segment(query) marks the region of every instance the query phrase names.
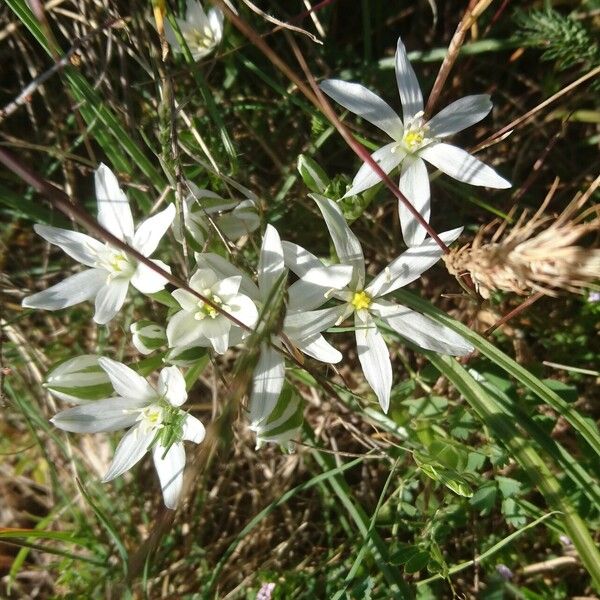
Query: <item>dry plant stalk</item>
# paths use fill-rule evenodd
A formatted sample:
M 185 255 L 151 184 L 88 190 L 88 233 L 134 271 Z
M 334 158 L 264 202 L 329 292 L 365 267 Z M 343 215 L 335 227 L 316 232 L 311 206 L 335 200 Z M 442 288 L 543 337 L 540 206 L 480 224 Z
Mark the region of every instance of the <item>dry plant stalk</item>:
M 600 249 L 583 247 L 575 245 L 578 240 L 590 232 L 600 232 L 600 206 L 591 207 L 583 212 L 578 212 L 600 183 L 600 176 L 583 195 L 578 194 L 558 218 L 542 214 L 559 184 L 557 179 L 539 210 L 530 219 L 527 211 L 523 212 L 513 229 L 502 239 L 508 221 L 499 226 L 489 242 L 485 241 L 487 234 L 499 221 L 494 221 L 479 231 L 472 243 L 451 251 L 443 257 L 449 272 L 457 278 L 469 274 L 479 294 L 486 299 L 495 291 L 500 290 L 528 296 L 533 290 L 554 297 L 559 290 L 580 293 L 600 279 Z

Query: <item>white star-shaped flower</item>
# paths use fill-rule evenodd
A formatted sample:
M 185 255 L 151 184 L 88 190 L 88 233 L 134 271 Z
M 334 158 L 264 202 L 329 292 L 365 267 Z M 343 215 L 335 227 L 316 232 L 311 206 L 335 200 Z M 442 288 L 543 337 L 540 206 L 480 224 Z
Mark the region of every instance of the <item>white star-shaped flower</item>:
M 169 321 L 166 331 L 169 347 L 211 346 L 219 354 L 224 354 L 229 346 L 239 343 L 246 334 L 244 330 L 214 308 L 186 290 L 178 289 L 171 293 L 182 308 Z M 258 317 L 258 311 L 253 301 L 246 295 L 239 292 L 242 279 L 240 276 L 222 277 L 215 271 L 209 268 L 198 268 L 190 280 L 189 286 L 250 328 L 254 326 Z
M 335 265 L 325 266 L 319 262 L 313 269 L 309 268 L 302 271 L 303 277 L 288 287 L 287 294 L 288 298 L 281 336 L 271 335 L 270 342 L 280 347 L 289 342 L 295 348 L 317 360 L 328 363 L 338 363 L 342 358 L 341 353 L 327 342 L 321 333 L 335 322 L 337 316 L 329 309 L 318 310 L 328 299 L 327 293 L 333 288 L 340 289 L 347 285 L 352 275 L 352 267 L 347 265 Z M 285 381 L 285 356 L 268 343 L 262 342 L 260 356 L 253 373 L 253 383 L 250 398 L 250 427 L 257 433 L 257 446 L 264 442 L 287 443 L 292 434 L 290 430 L 282 431 L 282 426 L 297 412 L 298 404 L 295 399 L 274 422 L 272 417 Z M 285 274 L 284 248 L 287 242 L 282 242 L 276 229 L 268 224 L 263 239 L 257 272 L 257 284 L 247 275 L 219 255 L 211 253 L 195 254 L 199 269 L 212 270 L 220 279 L 239 278 L 240 282 L 239 290 L 250 298 L 262 311 L 269 302 L 274 288 Z M 277 430 L 277 435 L 266 433 Z
M 187 0 L 185 19 L 175 18 L 186 44 L 192 55 L 193 59 L 197 61 L 212 53 L 221 41 L 223 34 L 223 13 L 219 8 L 213 7 L 206 13 L 198 0 Z M 164 25 L 165 37 L 175 52 L 181 53 L 182 50 L 174 30 L 169 22 L 165 20 Z
M 160 481 L 165 504 L 171 510 L 176 507 L 183 484 L 183 475 L 186 459 L 183 441 L 199 443 L 204 439 L 205 429 L 200 421 L 179 408 L 187 399 L 185 380 L 177 367 L 168 367 L 161 370 L 156 387 L 127 366 L 110 359 L 102 357 L 97 360 L 110 379 L 117 396 L 80 405 L 60 412 L 51 421 L 59 428 L 69 432 L 84 433 L 110 432 L 126 428 L 130 428 L 117 446 L 113 460 L 103 479 L 104 483 L 114 479 L 133 467 L 151 449 L 154 462 Z
M 51 310 L 62 309 L 95 297 L 95 321 L 100 324 L 106 324 L 114 317 L 123 305 L 130 283 L 141 292 L 147 294 L 157 292 L 164 288 L 166 280 L 152 269 L 130 257 L 124 252 L 108 244 L 104 244 L 85 234 L 45 225 L 35 225 L 34 230 L 47 241 L 58 246 L 74 259 L 90 268 L 71 276 L 46 290 L 24 298 L 22 302 L 23 307 Z M 165 209 L 141 223 L 135 231 L 132 215 L 127 198 L 119 186 L 116 177 L 106 165 L 101 164 L 95 174 L 95 185 L 98 208 L 98 223 L 146 257 L 153 253 L 175 217 L 175 207 L 172 203 Z M 160 260 L 152 260 L 164 270 L 170 272 L 170 268 Z
M 454 179 L 474 185 L 501 189 L 511 187 L 510 183 L 491 168 L 461 149 L 442 140 L 482 120 L 493 108 L 488 94 L 467 96 L 452 103 L 426 122 L 423 113 L 423 97 L 414 71 L 409 61 L 402 41 L 398 39 L 395 61 L 396 76 L 402 106 L 403 120 L 386 102 L 360 84 L 336 80 L 326 80 L 320 84 L 321 89 L 342 106 L 365 119 L 389 135 L 393 141 L 370 155 L 387 175 L 396 167 L 401 166 L 399 189 L 428 223 L 430 216 L 430 187 L 425 161 Z M 426 231 L 399 200 L 399 214 L 404 240 L 408 246 L 417 246 L 426 238 Z M 360 193 L 380 182 L 380 178 L 366 162 L 357 173 L 345 197 Z
M 343 290 L 332 290 L 328 296 L 340 300 L 344 303 L 329 309 L 331 322 L 340 324 L 354 313 L 355 332 L 358 356 L 366 379 L 376 394 L 383 410 L 388 412 L 392 382 L 392 368 L 388 349 L 374 319 L 380 319 L 396 332 L 422 348 L 446 354 L 463 355 L 473 352 L 472 346 L 458 334 L 426 316 L 384 299 L 383 297 L 415 280 L 440 259 L 442 251 L 435 241 L 429 239 L 417 247 L 410 248 L 393 261 L 377 276 L 367 283 L 364 257 L 360 243 L 348 226 L 338 206 L 330 199 L 314 194 L 312 198 L 316 201 L 324 217 L 340 262 L 353 268 L 353 278 Z M 307 268 L 317 268 L 321 263 L 319 259 L 295 244 L 285 246 L 286 265 L 300 277 Z M 458 237 L 463 228 L 459 228 L 439 234 L 441 238 L 447 245 Z

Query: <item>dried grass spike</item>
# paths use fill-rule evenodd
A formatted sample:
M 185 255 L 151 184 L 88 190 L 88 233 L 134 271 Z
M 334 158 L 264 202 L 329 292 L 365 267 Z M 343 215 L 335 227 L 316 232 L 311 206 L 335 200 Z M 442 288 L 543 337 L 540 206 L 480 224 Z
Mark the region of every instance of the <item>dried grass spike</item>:
M 469 274 L 479 294 L 486 299 L 495 291 L 506 291 L 525 296 L 535 290 L 555 297 L 558 291 L 581 293 L 587 288 L 593 287 L 600 277 L 600 249 L 577 246 L 576 242 L 585 235 L 592 232 L 600 232 L 600 206 L 592 207 L 580 214 L 576 214 L 600 182 L 598 177 L 584 195 L 578 195 L 558 218 L 544 216 L 540 209 L 530 220 L 524 212 L 511 231 L 500 240 L 499 231 L 505 227 L 505 222 L 501 223 L 498 230 L 489 242 L 485 241 L 488 232 L 495 222 L 481 229 L 471 244 L 450 251 L 443 259 L 450 273 L 457 277 Z

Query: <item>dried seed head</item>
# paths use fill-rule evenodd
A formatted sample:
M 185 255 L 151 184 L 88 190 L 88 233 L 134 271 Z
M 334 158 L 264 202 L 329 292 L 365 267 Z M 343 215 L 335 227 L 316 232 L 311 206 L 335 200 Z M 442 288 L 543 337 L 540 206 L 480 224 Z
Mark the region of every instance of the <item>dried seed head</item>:
M 594 248 L 590 249 L 575 245 L 580 238 L 591 232 L 600 232 L 600 207 L 596 206 L 575 215 L 600 182 L 599 177 L 583 196 L 577 196 L 559 217 L 544 216 L 543 212 L 551 196 L 546 199 L 536 214 L 531 219 L 525 211 L 512 230 L 500 240 L 507 222 L 500 225 L 489 242 L 484 241 L 495 222 L 481 229 L 472 243 L 450 252 L 444 258 L 448 271 L 458 277 L 466 274 L 470 276 L 479 294 L 487 299 L 493 291 L 500 290 L 526 295 L 535 290 L 555 297 L 560 290 L 581 293 L 600 278 L 600 249 Z

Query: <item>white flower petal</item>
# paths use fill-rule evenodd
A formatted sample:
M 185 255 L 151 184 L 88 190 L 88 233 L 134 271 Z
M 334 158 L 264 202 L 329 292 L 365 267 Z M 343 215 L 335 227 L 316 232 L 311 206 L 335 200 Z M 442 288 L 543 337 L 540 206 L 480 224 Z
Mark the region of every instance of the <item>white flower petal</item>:
M 180 289 L 175 289 L 171 294 L 177 301 L 184 310 L 188 312 L 196 312 L 198 309 L 200 301 L 196 296 L 186 290 Z
M 95 401 L 73 407 L 60 412 L 50 420 L 57 427 L 65 431 L 80 433 L 110 432 L 127 428 L 134 424 L 139 413 L 133 411 L 137 408 L 142 408 L 148 402 L 127 398 L 119 397 Z
M 127 197 L 120 188 L 117 180 L 114 174 L 105 164 L 101 164 L 95 173 L 95 186 L 98 209 L 98 221 L 104 228 L 123 241 L 131 241 L 134 235 L 134 227 L 133 220 Z
M 384 146 L 373 153 L 371 157 L 380 167 L 387 175 L 396 167 L 397 167 L 406 155 L 406 151 L 399 147 L 397 142 L 393 142 Z M 362 192 L 381 182 L 382 180 L 366 161 L 358 171 L 354 178 L 350 189 L 345 193 L 343 197 L 353 196 Z
M 357 317 L 355 318 L 357 351 L 365 378 L 375 393 L 384 412 L 388 413 L 392 381 L 392 368 L 388 349 L 382 336 L 369 315 L 364 322 Z
M 183 440 L 192 442 L 197 444 L 203 441 L 206 433 L 204 425 L 195 417 L 187 413 L 183 426 L 183 433 L 182 438 Z
M 170 204 L 164 210 L 149 218 L 140 224 L 133 238 L 132 246 L 142 254 L 147 257 L 151 255 L 156 249 L 160 241 L 172 223 L 176 213 L 175 204 Z
M 343 358 L 341 353 L 328 342 L 325 339 L 321 334 L 298 342 L 298 348 L 304 353 L 319 361 L 330 364 L 334 364 L 340 362 Z
M 216 44 L 220 43 L 222 39 L 223 32 L 223 28 L 224 14 L 218 7 L 214 7 L 209 10 L 207 15 L 210 28 L 212 30 Z
M 183 476 L 186 460 L 185 451 L 183 443 L 179 442 L 173 444 L 168 450 L 158 443 L 153 449 L 153 460 L 160 482 L 165 506 L 170 509 L 175 509 L 177 505 L 181 492 L 183 484 Z
M 163 289 L 168 281 L 164 277 L 148 266 L 142 263 L 138 263 L 130 281 L 135 288 L 142 293 L 147 294 L 155 293 Z M 155 259 L 151 259 L 151 261 L 166 272 L 171 273 L 171 268 L 162 261 Z
M 94 321 L 99 324 L 106 324 L 116 315 L 121 308 L 125 300 L 129 284 L 128 278 L 115 278 L 101 287 L 96 295 Z
M 222 278 L 237 276 L 241 277 L 241 282 L 238 291 L 258 300 L 260 295 L 258 288 L 250 278 L 236 267 L 221 256 L 213 253 L 202 253 L 194 255 L 199 269 L 210 269 L 217 273 Z
M 395 60 L 395 65 L 396 77 L 402 106 L 404 123 L 411 119 L 418 113 L 423 111 L 423 99 L 420 87 L 417 78 L 408 58 L 405 47 L 400 38 L 398 38 Z
M 201 3 L 197 0 L 187 0 L 186 7 L 186 22 L 191 25 L 200 30 L 203 30 L 208 24 L 208 20 Z
M 230 314 L 250 328 L 254 327 L 258 319 L 258 311 L 256 306 L 252 300 L 247 296 L 243 294 L 237 294 L 226 299 Z M 230 322 L 224 315 L 222 318 Z
M 159 375 L 157 388 L 158 396 L 165 397 L 172 406 L 181 406 L 187 399 L 186 382 L 180 370 L 175 366 L 163 368 Z
M 445 326 L 440 324 L 426 316 L 411 310 L 405 307 L 387 302 L 378 301 L 372 305 L 372 310 L 382 317 L 389 326 L 402 336 L 424 349 L 456 356 L 463 356 L 473 351 L 473 347 L 461 336 Z
M 77 261 L 87 266 L 94 267 L 98 259 L 98 255 L 104 252 L 104 244 L 85 234 L 68 230 L 40 224 L 36 224 L 34 227 L 35 232 L 47 241 L 60 247 L 64 252 Z
M 429 238 L 420 245 L 412 247 L 403 253 L 374 278 L 365 290 L 372 298 L 380 297 L 407 285 L 418 278 L 425 271 L 437 262 L 443 253 L 443 251 L 434 239 Z M 449 245 L 458 238 L 463 228 L 462 227 L 440 233 L 439 237 L 445 244 Z
M 237 294 L 241 284 L 241 276 L 232 276 L 219 281 L 213 286 L 212 291 L 214 293 L 225 302 L 227 302 L 229 297 Z
M 134 370 L 119 362 L 105 357 L 99 357 L 98 362 L 101 367 L 107 374 L 114 388 L 116 393 L 120 396 L 143 403 L 151 403 L 157 396 L 155 391 L 145 378 L 138 374 Z
M 89 299 L 95 296 L 105 283 L 106 277 L 106 271 L 99 269 L 88 269 L 71 276 L 43 291 L 24 298 L 22 301 L 22 307 L 50 310 L 56 310 L 72 306 Z
M 345 310 L 345 305 L 340 305 L 329 308 L 311 311 L 304 311 L 292 313 L 288 312 L 284 321 L 283 330 L 286 334 L 295 344 L 300 346 L 302 341 L 311 338 L 332 326 L 341 316 Z
M 284 357 L 268 344 L 262 343 L 260 356 L 253 373 L 252 384 L 252 390 L 250 398 L 250 417 L 251 426 L 255 427 L 269 417 L 275 407 L 285 380 Z
M 224 316 L 220 315 L 214 318 L 206 318 L 200 321 L 200 330 L 204 336 L 212 341 L 212 338 L 221 338 L 228 333 L 232 326 L 232 322 Z
M 220 279 L 217 273 L 211 269 L 198 268 L 192 276 L 189 283 L 190 287 L 198 292 L 202 292 L 203 290 L 212 288 Z
M 309 270 L 314 269 L 323 268 L 323 263 L 314 255 L 300 246 L 291 242 L 283 241 L 282 246 L 284 254 L 284 261 L 286 266 L 299 277 L 303 277 Z
M 333 79 L 323 81 L 320 85 L 320 89 L 345 108 L 358 115 L 379 128 L 395 140 L 401 140 L 403 133 L 402 121 L 393 109 L 381 98 L 360 84 Z
M 153 429 L 144 430 L 138 424 L 129 430 L 121 440 L 116 449 L 113 460 L 109 468 L 102 481 L 107 482 L 117 477 L 134 466 L 144 455 L 148 450 L 157 432 Z
M 365 263 L 361 245 L 358 239 L 349 228 L 343 215 L 336 203 L 329 199 L 317 194 L 308 194 L 317 204 L 324 218 L 338 256 L 341 263 L 352 265 L 355 269 L 353 280 L 359 286 L 363 284 L 365 276 Z
M 464 97 L 450 104 L 434 116 L 430 120 L 427 124 L 429 129 L 427 137 L 438 138 L 446 137 L 463 130 L 480 121 L 488 115 L 492 108 L 492 103 L 489 94 L 482 94 L 480 95 L 472 95 Z
M 210 341 L 215 352 L 220 355 L 224 354 L 227 350 L 229 346 L 229 329 L 220 334 L 216 334 L 211 336 L 207 335 L 207 337 Z
M 406 197 L 427 223 L 430 218 L 430 192 L 429 179 L 424 161 L 418 157 L 407 157 L 402 165 L 399 189 Z M 399 201 L 399 216 L 404 240 L 407 246 L 417 246 L 422 243 L 427 234 L 425 228 L 421 226 L 403 202 Z
M 166 331 L 169 348 L 193 345 L 205 345 L 203 342 L 206 337 L 202 334 L 201 321 L 195 319 L 194 315 L 189 312 L 183 310 L 170 317 Z
M 285 270 L 283 252 L 280 237 L 276 229 L 272 225 L 267 225 L 263 238 L 260 255 L 258 269 L 258 286 L 261 294 L 261 298 L 263 302 L 267 301 L 275 285 Z
M 499 175 L 490 167 L 456 146 L 440 142 L 424 148 L 419 152 L 420 156 L 451 177 L 460 181 L 473 185 L 501 189 L 511 188 L 511 183 Z
M 317 308 L 323 304 L 328 300 L 327 294 L 332 290 L 339 290 L 347 286 L 352 277 L 353 271 L 353 267 L 349 265 L 333 265 L 329 266 L 322 266 L 310 269 L 297 281 L 288 288 L 288 311 L 311 310 Z

